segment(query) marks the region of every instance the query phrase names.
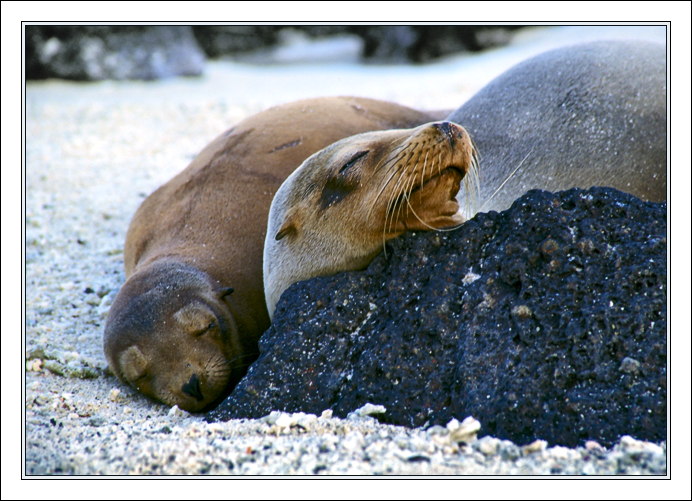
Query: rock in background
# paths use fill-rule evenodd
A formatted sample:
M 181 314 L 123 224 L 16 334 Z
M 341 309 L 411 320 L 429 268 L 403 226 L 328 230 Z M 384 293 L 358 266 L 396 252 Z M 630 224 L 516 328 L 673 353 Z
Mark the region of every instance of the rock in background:
M 314 40 L 344 34 L 358 36 L 362 41 L 362 58 L 373 62 L 392 63 L 424 62 L 449 54 L 466 51 L 475 51 L 508 43 L 510 39 L 510 32 L 521 26 L 330 26 L 326 25 L 296 26 L 239 25 L 223 26 L 74 26 L 26 25 L 25 37 L 26 78 L 32 79 L 61 78 L 75 80 L 131 79 L 138 80 L 150 80 L 176 76 L 197 75 L 202 74 L 206 58 L 234 57 L 277 46 L 285 39 L 281 33 L 296 32 Z
M 231 26 L 193 26 L 192 29 L 195 36 L 206 55 L 211 58 L 217 58 L 236 55 L 275 45 L 278 41 L 278 29 L 274 26 L 261 26 L 233 25 Z
M 439 425 L 471 415 L 482 423 L 482 433 L 524 444 L 539 439 L 572 447 L 589 439 L 612 445 L 624 434 L 655 442 L 666 438 L 667 355 L 666 204 L 648 203 L 613 189 L 596 188 L 586 191 L 575 189 L 555 194 L 534 190 L 516 201 L 508 211 L 479 214 L 457 231 L 410 234 L 390 242 L 366 270 L 297 283 L 284 293 L 275 313 L 273 324 L 260 340 L 261 355 L 225 403 L 208 415 L 209 420 L 260 417 L 274 410 L 315 413 L 331 408 L 340 417 L 369 402 L 387 407 L 380 421 L 408 426 Z
M 418 63 L 427 62 L 446 55 L 460 52 L 477 51 L 508 44 L 511 39 L 511 32 L 523 26 L 427 26 L 423 25 L 409 26 L 349 26 L 349 31 L 362 37 L 364 42 L 363 55 L 366 59 L 379 62 L 391 63 L 414 62 Z
M 152 80 L 175 76 L 201 75 L 204 67 L 205 55 L 199 46 L 189 26 L 62 26 L 28 25 L 25 32 L 25 49 L 26 79 L 58 78 L 76 80 Z

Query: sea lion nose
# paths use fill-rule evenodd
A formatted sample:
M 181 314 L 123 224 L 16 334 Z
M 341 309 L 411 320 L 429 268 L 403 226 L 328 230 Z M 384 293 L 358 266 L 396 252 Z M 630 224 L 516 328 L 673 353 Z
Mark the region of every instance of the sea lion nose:
M 197 375 L 193 374 L 188 382 L 182 386 L 182 392 L 194 398 L 199 401 L 203 400 L 203 396 L 200 385 L 200 381 Z
M 451 147 L 454 147 L 455 140 L 463 136 L 463 129 L 457 125 L 451 122 L 445 121 L 441 122 L 436 122 L 431 125 L 438 130 L 448 138 Z

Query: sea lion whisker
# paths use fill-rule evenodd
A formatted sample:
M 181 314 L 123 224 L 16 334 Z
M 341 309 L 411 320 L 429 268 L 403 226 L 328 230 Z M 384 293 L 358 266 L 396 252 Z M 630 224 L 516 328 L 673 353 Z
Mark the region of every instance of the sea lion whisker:
M 397 163 L 402 159 L 408 149 L 410 145 L 402 145 L 402 150 L 395 154 L 390 153 L 387 157 L 387 161 L 381 160 L 382 164 L 380 167 L 379 163 L 376 169 L 384 168 L 391 163 L 388 169 L 392 169 L 396 168 Z
M 481 210 L 497 195 L 504 186 L 519 170 L 525 161 L 530 155 L 536 146 L 532 146 L 531 150 L 527 153 L 525 157 L 521 160 L 515 169 L 507 176 L 493 193 L 483 204 L 480 209 Z
M 412 194 L 415 188 L 415 168 L 408 168 L 409 172 L 411 172 L 410 180 L 407 184 L 404 191 L 405 195 L 406 198 L 410 198 L 411 194 Z M 414 162 L 413 166 L 418 165 L 418 160 L 420 159 L 418 159 Z M 422 188 L 423 184 L 421 184 Z M 403 206 L 403 202 L 401 205 Z
M 394 176 L 399 172 L 394 171 L 390 176 L 383 187 L 381 188 L 376 197 L 374 197 L 373 202 L 368 212 L 368 218 L 371 216 L 372 212 L 378 205 L 380 198 L 386 187 Z M 387 203 L 385 211 L 385 229 L 392 201 L 391 196 Z
M 373 209 L 377 206 L 377 202 L 385 189 L 386 189 L 392 179 L 398 172 L 397 170 L 394 170 L 387 180 L 380 189 L 376 196 L 373 199 L 373 203 L 367 214 L 368 219 L 369 218 L 371 214 Z
M 478 201 L 480 198 L 480 185 L 478 165 L 478 160 L 475 149 L 472 151 L 469 164 L 463 179 L 464 211 L 464 217 L 467 221 L 476 213 Z
M 387 211 L 389 218 L 385 222 L 385 233 L 389 233 L 396 220 L 395 212 L 397 209 L 398 198 L 396 194 L 398 192 L 406 173 L 405 168 L 399 164 L 399 168 L 397 171 L 398 177 L 396 182 L 391 192 L 391 196 L 388 205 Z
M 402 143 L 397 146 L 393 148 L 391 152 L 387 156 L 382 158 L 374 167 L 373 171 L 376 171 L 384 167 L 396 157 L 401 151 L 406 149 L 409 145 Z
M 401 192 L 401 194 L 398 198 L 398 208 L 396 212 L 396 216 L 395 221 L 399 221 L 401 216 L 402 209 L 404 208 L 403 199 L 408 197 L 412 193 L 415 182 L 415 173 L 409 167 L 408 163 L 401 167 L 406 175 L 406 179 L 404 179 L 403 186 Z
M 430 151 L 426 151 L 421 174 L 421 188 L 423 187 L 424 183 L 425 172 L 428 158 L 429 152 Z
M 397 193 L 405 193 L 407 189 L 408 179 L 406 178 L 414 176 L 408 176 L 410 169 L 408 169 L 408 163 L 404 163 L 399 166 L 400 175 L 392 191 L 392 202 L 391 217 L 389 231 L 390 233 L 392 227 L 399 219 L 403 204 L 401 199 L 401 195 L 397 195 Z
M 225 360 L 227 364 L 231 365 L 241 360 L 250 359 L 250 363 L 255 360 L 259 353 L 258 351 L 254 351 L 250 352 L 242 353 L 238 355 Z
M 395 189 L 391 191 L 386 207 L 385 211 L 385 215 L 382 233 L 382 245 L 386 258 L 386 236 L 392 225 L 394 221 L 394 217 L 393 214 L 396 202 L 396 191 Z M 397 170 L 392 173 L 387 183 L 397 174 L 399 174 L 399 177 L 396 182 L 395 186 L 399 184 L 401 179 L 402 174 L 401 170 Z
M 474 147 L 472 154 L 471 164 L 468 172 L 464 179 L 464 186 L 465 192 L 468 196 L 467 205 L 467 219 L 473 216 L 478 210 L 478 204 L 480 201 L 481 196 L 480 187 L 480 177 L 479 158 L 477 152 Z

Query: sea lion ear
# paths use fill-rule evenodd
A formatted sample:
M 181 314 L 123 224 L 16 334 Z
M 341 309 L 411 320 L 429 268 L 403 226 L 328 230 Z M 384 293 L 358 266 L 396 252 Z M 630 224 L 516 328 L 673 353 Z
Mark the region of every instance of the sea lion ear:
M 141 351 L 137 346 L 133 345 L 123 351 L 119 358 L 119 362 L 120 368 L 126 380 L 132 383 L 144 375 L 147 365 L 147 360 Z
M 234 291 L 234 289 L 230 287 L 221 287 L 215 291 L 219 299 L 223 299 L 228 296 L 232 294 Z
M 286 236 L 295 233 L 296 229 L 292 221 L 289 218 L 282 226 L 276 234 L 275 237 L 276 241 L 280 240 Z

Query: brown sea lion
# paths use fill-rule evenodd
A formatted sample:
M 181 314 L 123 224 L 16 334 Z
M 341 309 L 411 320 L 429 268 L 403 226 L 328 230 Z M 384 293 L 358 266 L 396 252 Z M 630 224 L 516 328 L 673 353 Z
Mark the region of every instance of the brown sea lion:
M 310 155 L 340 139 L 367 131 L 415 126 L 439 118 L 439 114 L 421 112 L 392 103 L 362 98 L 337 97 L 304 100 L 272 108 L 244 120 L 209 144 L 183 171 L 149 196 L 136 212 L 127 234 L 124 253 L 126 280 L 110 310 L 104 334 L 104 350 L 110 367 L 120 379 L 150 397 L 189 411 L 203 411 L 215 405 L 227 394 L 257 355 L 257 340 L 269 324 L 262 286 L 262 250 L 270 201 L 282 181 Z
M 383 247 L 384 242 L 408 230 L 444 228 L 461 224 L 464 219 L 456 198 L 462 178 L 471 189 L 476 179 L 476 153 L 468 134 L 461 126 L 448 122 L 434 122 L 414 128 L 363 133 L 337 142 L 311 156 L 281 185 L 272 202 L 264 250 L 264 289 L 270 317 L 282 292 L 293 283 L 312 277 L 365 267 Z

